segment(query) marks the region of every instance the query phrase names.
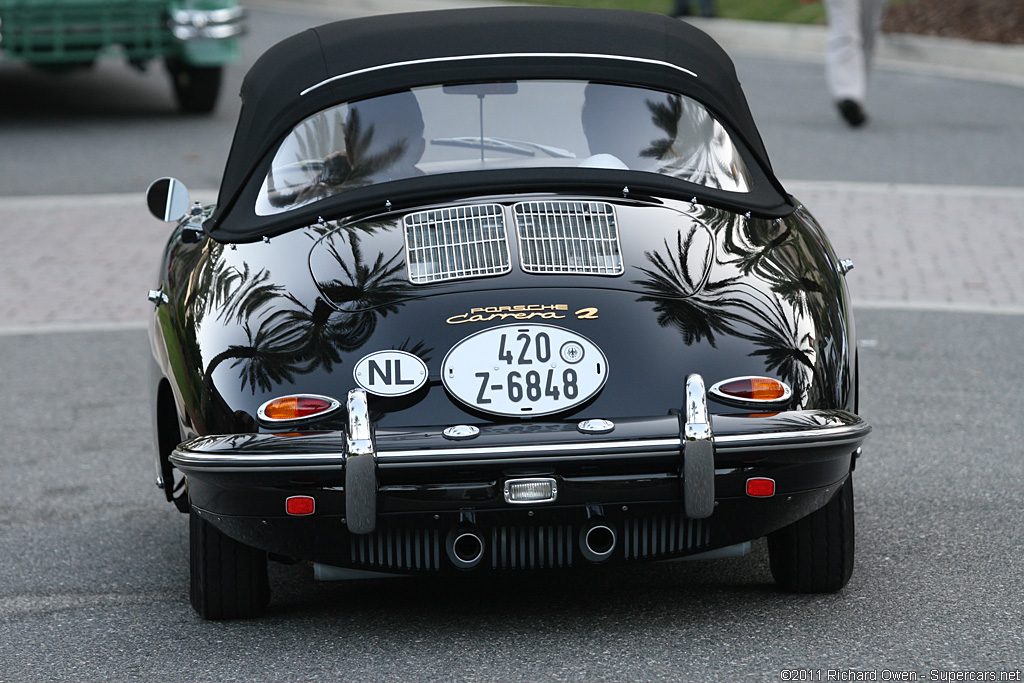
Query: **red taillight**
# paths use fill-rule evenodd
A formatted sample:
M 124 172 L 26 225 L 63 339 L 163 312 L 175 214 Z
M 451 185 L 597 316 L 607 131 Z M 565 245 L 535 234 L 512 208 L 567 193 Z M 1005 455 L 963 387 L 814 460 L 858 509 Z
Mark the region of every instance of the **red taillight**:
M 773 479 L 761 477 L 747 479 L 746 486 L 746 492 L 748 496 L 765 498 L 774 496 L 775 492 L 775 482 Z
M 287 514 L 295 516 L 303 516 L 313 514 L 315 510 L 315 499 L 309 496 L 293 496 L 286 499 L 286 510 Z
M 303 394 L 276 398 L 264 404 L 259 410 L 258 415 L 259 419 L 269 422 L 278 423 L 304 419 L 326 414 L 340 407 L 340 402 L 329 397 Z
M 719 382 L 710 389 L 711 394 L 724 398 L 733 400 L 763 403 L 780 402 L 789 398 L 791 394 L 790 388 L 784 383 L 775 379 L 764 377 L 740 377 Z

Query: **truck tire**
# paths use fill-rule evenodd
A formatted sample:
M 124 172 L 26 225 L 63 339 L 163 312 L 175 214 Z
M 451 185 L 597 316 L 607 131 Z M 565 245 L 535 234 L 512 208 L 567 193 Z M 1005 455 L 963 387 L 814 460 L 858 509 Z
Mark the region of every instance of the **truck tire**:
M 223 66 L 205 67 L 190 65 L 175 61 L 168 61 L 167 68 L 171 77 L 179 110 L 185 113 L 196 114 L 208 114 L 214 110 L 221 87 L 223 75 Z

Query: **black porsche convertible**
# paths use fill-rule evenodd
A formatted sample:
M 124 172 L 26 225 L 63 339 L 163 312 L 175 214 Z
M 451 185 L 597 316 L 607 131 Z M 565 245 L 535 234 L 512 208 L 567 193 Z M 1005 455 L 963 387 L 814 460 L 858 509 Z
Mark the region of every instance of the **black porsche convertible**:
M 741 554 L 766 536 L 772 575 L 787 592 L 831 592 L 844 588 L 853 570 L 854 516 L 851 472 L 870 428 L 857 414 L 857 355 L 844 262 L 837 258 L 820 226 L 777 180 L 728 56 L 707 35 L 677 20 L 645 13 L 535 7 L 504 7 L 387 15 L 331 23 L 289 38 L 265 52 L 244 80 L 240 117 L 215 206 L 192 205 L 181 181 L 163 177 L 146 194 L 152 213 L 176 224 L 151 293 L 152 390 L 158 487 L 190 518 L 191 602 L 209 620 L 259 615 L 269 603 L 267 559 L 310 562 L 317 578 L 535 570 Z

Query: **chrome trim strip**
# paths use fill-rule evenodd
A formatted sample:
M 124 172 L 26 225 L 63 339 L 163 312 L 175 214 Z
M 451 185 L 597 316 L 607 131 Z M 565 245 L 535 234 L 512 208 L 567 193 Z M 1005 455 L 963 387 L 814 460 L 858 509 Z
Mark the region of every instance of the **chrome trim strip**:
M 512 456 L 534 453 L 547 453 L 555 451 L 576 452 L 591 452 L 605 450 L 621 451 L 627 450 L 678 449 L 682 443 L 679 438 L 668 438 L 634 441 L 581 443 L 569 444 L 544 444 L 528 446 L 505 446 L 395 451 L 383 451 L 378 453 L 378 460 L 383 461 L 421 458 L 425 456 L 453 456 L 464 455 L 468 456 L 481 455 L 495 456 L 504 454 Z
M 500 59 L 525 57 L 534 58 L 586 58 L 632 62 L 667 67 L 698 79 L 697 74 L 685 68 L 663 61 L 644 58 L 586 53 L 554 52 L 556 53 L 518 53 L 484 54 L 429 58 L 416 60 L 410 60 L 369 67 L 337 75 L 324 80 L 300 92 L 301 97 L 327 84 L 350 77 L 387 69 L 415 65 L 486 59 Z
M 788 432 L 779 432 L 768 434 L 736 434 L 715 437 L 715 446 L 730 451 L 750 451 L 770 449 L 800 449 L 817 445 L 838 445 L 864 439 L 872 429 L 865 422 L 855 425 L 840 425 L 836 427 L 827 427 Z M 793 443 L 787 441 L 798 441 Z
M 503 466 L 510 466 L 547 464 L 553 462 L 595 461 L 601 459 L 620 459 L 649 458 L 653 455 L 649 452 L 627 452 L 625 453 L 613 453 L 558 455 L 551 459 L 532 457 L 508 457 L 499 459 L 484 457 L 469 459 L 455 459 L 436 461 L 415 461 L 387 462 L 379 463 L 379 469 L 386 469 L 434 467 L 442 466 L 447 467 L 463 467 L 475 465 L 485 465 L 499 463 Z M 673 458 L 678 460 L 678 453 L 668 451 L 657 454 L 664 458 Z
M 376 453 L 378 461 L 418 459 L 428 456 L 450 457 L 462 455 L 471 456 L 521 455 L 535 453 L 549 453 L 553 451 L 580 452 L 590 458 L 594 451 L 610 450 L 616 452 L 629 450 L 649 452 L 653 450 L 668 451 L 679 449 L 683 443 L 678 437 L 643 441 L 599 442 L 555 445 L 547 444 L 528 446 L 508 446 L 426 449 L 395 451 L 380 451 Z M 175 450 L 172 457 L 175 462 L 183 465 L 228 464 L 252 463 L 257 464 L 293 463 L 298 462 L 324 466 L 343 463 L 346 456 L 342 453 L 296 454 L 274 454 L 241 456 L 228 453 L 198 453 Z
M 379 466 L 426 465 L 438 464 L 432 459 L 458 456 L 482 462 L 499 458 L 504 462 L 518 461 L 529 462 L 532 458 L 560 451 L 567 454 L 558 457 L 565 460 L 606 456 L 613 457 L 645 456 L 653 452 L 670 452 L 683 446 L 683 440 L 679 438 L 550 445 L 481 447 L 386 451 L 376 453 Z M 346 461 L 343 453 L 241 455 L 226 453 L 198 453 L 175 450 L 170 459 L 175 465 L 213 471 L 237 471 L 241 469 L 256 471 L 280 471 L 298 467 L 313 469 L 337 468 Z M 737 451 L 813 447 L 817 445 L 838 445 L 863 439 L 872 429 L 865 423 L 819 429 L 767 434 L 720 435 L 712 437 L 716 450 Z M 444 461 L 445 466 L 464 460 Z
M 345 463 L 345 456 L 341 453 L 329 454 L 247 455 L 243 456 L 221 453 L 194 453 L 175 450 L 169 458 L 172 463 L 181 469 L 193 468 L 211 472 L 222 471 L 282 471 L 300 468 L 304 470 L 315 469 L 339 469 Z

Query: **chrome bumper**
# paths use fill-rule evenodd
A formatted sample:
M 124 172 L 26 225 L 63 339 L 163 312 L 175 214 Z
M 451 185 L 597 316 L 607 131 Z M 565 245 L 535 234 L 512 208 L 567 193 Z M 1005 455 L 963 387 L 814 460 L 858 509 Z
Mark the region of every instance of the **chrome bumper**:
M 591 437 L 577 433 L 574 424 L 548 423 L 539 426 L 551 429 L 551 443 L 534 443 L 538 433 L 513 433 L 506 426 L 480 427 L 479 442 L 502 441 L 503 445 L 489 445 L 446 441 L 440 430 L 378 431 L 375 437 L 375 459 L 379 469 L 445 466 L 460 467 L 497 462 L 518 465 L 581 459 L 623 458 L 681 454 L 685 442 L 682 436 L 665 433 L 677 421 L 675 417 L 617 420 L 615 431 L 626 433 L 617 438 L 615 433 Z M 337 431 L 286 436 L 271 434 L 250 434 L 200 437 L 181 444 L 169 458 L 175 466 L 187 472 L 296 472 L 343 468 L 348 458 L 345 435 Z M 733 455 L 783 451 L 797 453 L 813 449 L 842 448 L 852 452 L 864 441 L 872 428 L 860 418 L 844 411 L 793 411 L 766 417 L 711 416 L 716 432 L 711 440 L 716 462 Z
M 178 40 L 185 41 L 200 39 L 226 39 L 244 34 L 247 28 L 244 22 L 246 13 L 244 8 L 238 6 L 227 8 L 211 10 L 189 9 L 180 9 L 172 11 L 168 23 L 173 36 Z
M 686 403 L 679 415 L 617 420 L 610 432 L 588 433 L 579 422 L 560 422 L 480 426 L 476 437 L 452 441 L 440 427 L 400 430 L 371 430 L 365 393 L 356 389 L 348 397 L 348 431 L 290 435 L 247 434 L 200 437 L 178 445 L 169 460 L 187 475 L 230 487 L 285 485 L 321 472 L 343 483 L 349 532 L 361 534 L 374 532 L 378 489 L 381 478 L 400 476 L 412 482 L 428 470 L 433 475 L 470 469 L 500 471 L 506 468 L 540 468 L 557 472 L 580 462 L 612 464 L 624 473 L 679 472 L 686 515 L 693 520 L 709 517 L 715 507 L 715 477 L 768 461 L 781 467 L 850 456 L 862 444 L 872 428 L 860 417 L 840 410 L 791 411 L 767 415 L 708 415 L 702 378 L 694 374 L 687 381 Z

